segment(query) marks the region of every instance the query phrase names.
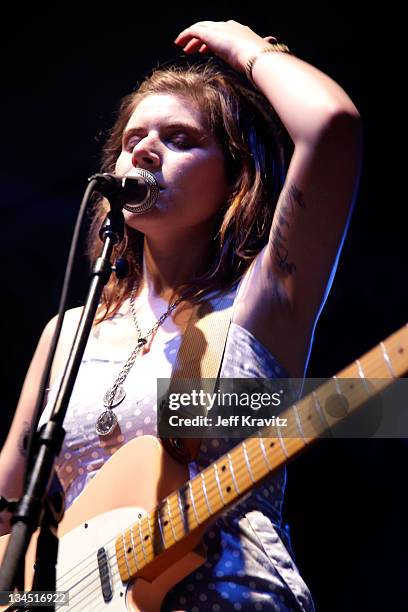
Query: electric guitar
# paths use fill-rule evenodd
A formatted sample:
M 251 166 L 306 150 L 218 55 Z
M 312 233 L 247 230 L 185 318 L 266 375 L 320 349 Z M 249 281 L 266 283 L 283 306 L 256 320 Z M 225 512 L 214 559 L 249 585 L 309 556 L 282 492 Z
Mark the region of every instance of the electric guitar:
M 57 570 L 57 592 L 68 592 L 70 611 L 159 612 L 163 597 L 173 586 L 206 561 L 202 537 L 208 525 L 257 486 L 343 419 L 330 408 L 331 398 L 337 394 L 347 401 L 349 415 L 408 371 L 408 328 L 407 324 L 280 415 L 288 420 L 284 434 L 278 426 L 242 442 L 189 481 L 187 467 L 175 461 L 164 449 L 158 440 L 150 435 L 136 438 L 119 449 L 104 465 L 68 510 L 59 526 L 59 548 Z M 26 557 L 26 591 L 31 589 L 38 531 L 31 541 Z M 0 538 L 0 557 L 2 559 L 9 535 Z

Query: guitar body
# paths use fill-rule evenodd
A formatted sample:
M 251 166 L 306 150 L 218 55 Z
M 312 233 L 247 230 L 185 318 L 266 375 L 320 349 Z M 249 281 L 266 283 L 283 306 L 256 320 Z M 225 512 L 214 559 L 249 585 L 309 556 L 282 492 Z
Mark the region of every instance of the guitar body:
M 67 591 L 69 595 L 69 609 L 88 612 L 108 611 L 159 612 L 164 595 L 178 582 L 202 564 L 205 559 L 201 540 L 206 526 L 293 458 L 355 410 L 408 372 L 408 326 L 404 326 L 376 347 L 282 413 L 285 428 L 276 424 L 245 440 L 189 481 L 187 467 L 175 461 L 153 436 L 145 436 L 132 440 L 116 452 L 97 473 L 67 512 L 59 527 L 60 542 L 57 569 L 57 591 Z M 34 533 L 26 558 L 26 591 L 31 589 L 37 537 Z M 333 415 L 331 400 L 337 395 L 347 402 L 348 409 L 343 416 Z M 0 561 L 3 556 L 9 535 L 0 538 Z M 366 379 L 377 383 L 367 387 Z
M 120 578 L 115 555 L 115 541 L 118 535 L 136 521 L 140 515 L 152 509 L 172 491 L 181 487 L 188 479 L 187 467 L 175 461 L 163 448 L 159 441 L 152 436 L 142 436 L 131 441 L 116 452 L 98 472 L 67 511 L 59 526 L 59 547 L 57 569 L 57 591 L 69 591 L 69 608 L 74 607 L 78 610 L 97 610 L 144 612 L 159 612 L 161 603 L 167 592 L 178 582 L 204 562 L 203 548 L 198 547 L 201 539 L 188 540 L 172 555 L 166 554 L 166 569 L 161 563 L 157 572 L 150 573 L 149 579 L 137 578 L 125 585 Z M 108 602 L 103 596 L 97 553 L 102 546 L 105 550 L 112 594 Z M 38 532 L 33 537 L 26 555 L 25 590 L 31 590 Z M 3 556 L 9 536 L 2 536 L 0 540 L 0 560 Z

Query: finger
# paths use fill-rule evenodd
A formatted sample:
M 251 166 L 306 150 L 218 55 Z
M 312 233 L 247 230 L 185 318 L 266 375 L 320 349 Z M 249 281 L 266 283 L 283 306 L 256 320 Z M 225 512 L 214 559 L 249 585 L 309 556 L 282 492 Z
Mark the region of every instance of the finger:
M 183 51 L 186 53 L 193 53 L 198 51 L 203 44 L 202 40 L 201 40 L 197 38 L 193 38 L 183 47 Z
M 174 43 L 178 45 L 181 45 L 185 43 L 191 36 L 190 32 L 186 30 L 178 34 L 178 36 L 174 39 Z
M 199 52 L 199 53 L 203 54 L 211 52 L 210 51 L 210 50 L 206 44 L 204 44 L 200 47 Z
M 175 40 L 174 39 L 175 44 L 179 45 L 180 46 L 185 46 L 190 40 L 198 38 L 197 37 L 197 32 L 192 32 L 189 28 L 189 30 L 179 34 Z
M 273 36 L 265 36 L 267 37 L 263 37 L 263 41 L 264 40 L 273 44 L 277 43 L 277 38 Z
M 193 37 L 200 36 L 200 33 L 204 33 L 213 22 L 209 21 L 202 21 L 196 23 L 180 32 L 176 38 L 174 42 L 177 44 L 182 44 L 186 42 L 189 38 L 193 36 Z

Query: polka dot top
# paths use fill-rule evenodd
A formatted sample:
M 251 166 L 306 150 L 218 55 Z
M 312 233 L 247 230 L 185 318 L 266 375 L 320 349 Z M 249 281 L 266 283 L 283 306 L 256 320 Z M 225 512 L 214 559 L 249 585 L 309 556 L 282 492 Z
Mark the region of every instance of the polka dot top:
M 57 472 L 66 494 L 68 508 L 90 480 L 116 450 L 136 436 L 157 435 L 156 408 L 157 395 L 156 377 L 169 378 L 181 341 L 181 335 L 174 335 L 164 343 L 163 351 L 149 352 L 136 360 L 125 381 L 126 398 L 114 409 L 121 429 L 118 435 L 101 438 L 95 432 L 95 421 L 103 409 L 103 396 L 115 380 L 128 356 L 125 350 L 125 359 L 110 354 L 109 358 L 102 353 L 97 337 L 91 334 L 80 368 L 64 423 L 67 432 L 61 452 L 57 460 Z M 232 322 L 228 335 L 221 371 L 221 377 L 248 378 L 286 378 L 286 373 L 262 344 L 248 331 Z M 268 486 L 254 492 L 252 502 L 249 497 L 244 503 L 247 508 L 252 504 L 261 505 L 264 511 L 279 523 L 284 484 L 284 470 L 274 477 L 277 492 L 272 502 Z M 229 441 L 223 438 L 204 440 L 196 463 L 190 465 L 190 477 L 240 442 L 236 439 Z M 59 387 L 56 383 L 50 393 L 48 405 L 42 416 L 40 425 L 49 417 L 51 401 Z
M 282 469 L 219 519 L 204 537 L 207 550 L 207 563 L 170 591 L 161 610 L 220 610 L 225 599 L 229 599 L 237 610 L 314 610 L 311 596 L 294 563 L 288 534 L 281 524 L 281 513 L 285 482 L 285 470 Z M 181 340 L 179 332 L 155 337 L 155 349 L 137 358 L 124 383 L 126 397 L 115 409 L 120 429 L 119 435 L 100 438 L 95 432 L 95 421 L 104 409 L 103 396 L 112 385 L 134 346 L 109 345 L 109 355 L 96 326 L 89 339 L 73 391 L 64 423 L 66 435 L 61 452 L 57 459 L 56 470 L 66 494 L 66 506 L 70 506 L 81 493 L 87 484 L 114 452 L 136 436 L 157 435 L 156 413 L 156 377 L 170 378 Z M 221 377 L 284 379 L 288 375 L 266 348 L 249 331 L 231 322 L 221 368 Z M 191 477 L 240 441 L 220 439 L 204 439 L 196 462 L 189 465 Z M 60 382 L 57 378 L 40 421 L 40 425 L 47 419 Z M 129 314 L 120 312 L 110 320 L 116 323 Z

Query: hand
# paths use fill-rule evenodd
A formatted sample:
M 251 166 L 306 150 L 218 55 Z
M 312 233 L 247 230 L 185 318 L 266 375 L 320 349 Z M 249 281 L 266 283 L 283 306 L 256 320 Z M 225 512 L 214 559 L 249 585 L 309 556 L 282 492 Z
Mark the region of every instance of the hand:
M 196 52 L 205 53 L 212 52 L 235 69 L 243 72 L 247 62 L 255 53 L 265 46 L 265 41 L 276 40 L 269 36 L 264 38 L 258 35 L 249 28 L 233 20 L 225 22 L 203 21 L 197 23 L 182 31 L 177 37 L 174 42 L 179 46 L 183 47 L 183 51 L 188 54 Z

